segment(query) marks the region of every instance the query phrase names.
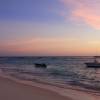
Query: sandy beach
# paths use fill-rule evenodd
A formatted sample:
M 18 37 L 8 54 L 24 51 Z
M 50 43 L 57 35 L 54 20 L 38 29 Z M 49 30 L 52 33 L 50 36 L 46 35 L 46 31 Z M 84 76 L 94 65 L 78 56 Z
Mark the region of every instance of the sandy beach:
M 72 99 L 65 97 L 62 96 L 57 94 L 57 93 L 43 89 L 39 88 L 39 87 L 30 86 L 23 84 L 18 83 L 13 81 L 14 80 L 8 80 L 10 79 L 0 77 L 0 100 L 72 100 Z
M 35 82 L 31 82 L 33 83 L 26 81 L 22 81 L 18 82 L 17 80 L 12 78 L 11 80 L 9 77 L 2 75 L 0 75 L 0 100 L 100 100 L 100 95 L 90 94 L 92 93 L 87 93 L 83 91 L 79 91 L 70 89 L 62 89 L 54 86 L 50 86 L 48 85 Z

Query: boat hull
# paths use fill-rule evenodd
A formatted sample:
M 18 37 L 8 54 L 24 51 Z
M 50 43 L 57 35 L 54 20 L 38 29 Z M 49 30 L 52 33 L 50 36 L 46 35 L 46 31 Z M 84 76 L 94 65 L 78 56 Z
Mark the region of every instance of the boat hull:
M 87 67 L 92 68 L 100 68 L 100 63 L 85 63 Z
M 36 63 L 34 64 L 36 68 L 47 68 L 47 65 L 43 63 L 43 64 Z

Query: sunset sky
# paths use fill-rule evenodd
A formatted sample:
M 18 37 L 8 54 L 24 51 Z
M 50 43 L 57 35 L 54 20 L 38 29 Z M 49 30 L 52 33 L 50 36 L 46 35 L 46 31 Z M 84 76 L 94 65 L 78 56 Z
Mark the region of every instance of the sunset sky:
M 0 56 L 68 56 L 77 56 L 75 55 L 80 56 L 96 55 L 100 55 L 100 0 L 0 0 Z

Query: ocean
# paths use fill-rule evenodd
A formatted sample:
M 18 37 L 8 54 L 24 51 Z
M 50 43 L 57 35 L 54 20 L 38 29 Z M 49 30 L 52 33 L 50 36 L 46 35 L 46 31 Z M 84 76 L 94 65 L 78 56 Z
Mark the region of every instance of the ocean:
M 99 91 L 100 93 L 100 71 L 99 67 L 98 69 L 91 68 L 87 68 L 85 64 L 87 62 L 93 62 L 93 60 L 94 60 L 92 56 L 86 56 L 82 57 L 78 56 L 73 56 L 59 57 L 53 56 L 55 57 L 0 57 L 0 69 L 4 74 L 20 80 L 32 81 L 37 80 L 35 81 L 43 82 L 54 85 L 61 86 L 66 88 L 67 85 L 74 86 L 74 87 L 78 87 L 94 91 Z M 33 65 L 36 63 L 45 63 L 47 66 L 47 68 L 37 68 Z

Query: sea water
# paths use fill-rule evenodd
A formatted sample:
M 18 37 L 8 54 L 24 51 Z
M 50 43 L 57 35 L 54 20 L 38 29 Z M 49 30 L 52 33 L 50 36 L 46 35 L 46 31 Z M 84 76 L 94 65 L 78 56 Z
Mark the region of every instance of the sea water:
M 98 91 L 100 91 L 100 71 L 99 67 L 98 69 L 91 68 L 87 68 L 85 64 L 87 62 L 93 62 L 93 57 L 85 56 L 86 57 L 74 56 L 70 56 L 66 57 L 0 57 L 0 70 L 5 74 L 21 80 L 33 81 L 35 80 L 41 82 L 43 82 L 55 85 L 60 86 L 66 87 L 68 84 L 72 86 L 77 86 L 88 89 L 88 90 L 90 89 Z M 47 68 L 36 68 L 34 65 L 34 63 L 45 63 L 47 66 Z

